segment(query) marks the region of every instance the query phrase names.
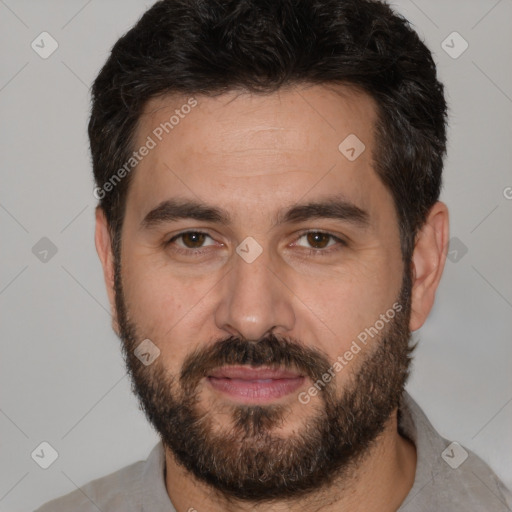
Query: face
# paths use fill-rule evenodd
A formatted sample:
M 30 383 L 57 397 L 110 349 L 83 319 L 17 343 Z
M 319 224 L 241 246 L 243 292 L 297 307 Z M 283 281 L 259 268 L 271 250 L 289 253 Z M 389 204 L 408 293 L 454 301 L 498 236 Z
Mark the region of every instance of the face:
M 120 255 L 115 262 L 115 297 L 117 322 L 134 388 L 148 417 L 179 464 L 220 491 L 240 499 L 259 500 L 296 496 L 328 483 L 335 475 L 352 470 L 365 454 L 397 406 L 407 377 L 411 279 L 402 264 L 397 218 L 391 195 L 373 171 L 375 106 L 370 97 L 346 88 L 311 87 L 284 90 L 268 95 L 229 93 L 214 97 L 195 96 L 193 108 L 190 99 L 166 96 L 149 102 L 137 126 L 136 149 L 151 139 L 155 144 L 137 166 L 128 192 Z M 149 352 L 158 355 L 151 364 L 142 364 L 135 350 L 145 338 L 151 340 Z M 162 126 L 179 109 L 179 121 L 163 131 Z

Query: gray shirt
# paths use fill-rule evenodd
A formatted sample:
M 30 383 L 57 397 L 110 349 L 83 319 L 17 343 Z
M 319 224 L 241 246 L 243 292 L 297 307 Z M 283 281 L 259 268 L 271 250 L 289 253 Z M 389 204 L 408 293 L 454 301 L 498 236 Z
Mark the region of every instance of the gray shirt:
M 452 443 L 439 435 L 415 401 L 405 392 L 399 410 L 399 432 L 414 442 L 417 452 L 417 464 L 414 485 L 397 512 L 499 512 L 512 511 L 512 495 L 495 474 L 476 454 L 456 443 Z M 160 441 L 152 450 L 146 461 L 138 461 L 106 476 L 89 482 L 81 488 L 45 504 L 34 512 L 132 512 L 176 512 L 166 490 L 164 476 L 165 458 L 163 446 Z

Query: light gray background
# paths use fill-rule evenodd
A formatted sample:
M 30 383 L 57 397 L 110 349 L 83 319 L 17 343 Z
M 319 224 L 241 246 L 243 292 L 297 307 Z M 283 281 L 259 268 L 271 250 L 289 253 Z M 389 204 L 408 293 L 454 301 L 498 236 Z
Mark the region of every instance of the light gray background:
M 2 62 L 0 73 L 1 164 L 0 208 L 2 260 L 0 271 L 1 339 L 0 380 L 0 511 L 29 511 L 42 503 L 130 463 L 145 458 L 158 439 L 140 411 L 124 369 L 119 342 L 111 329 L 108 302 L 93 239 L 95 203 L 86 132 L 89 107 L 89 87 L 115 42 L 138 18 L 152 2 L 132 0 L 100 1 L 0 0 L 0 35 Z M 448 261 L 431 317 L 415 337 L 420 339 L 409 389 L 441 434 L 474 450 L 512 487 L 512 346 L 511 342 L 512 284 L 512 198 L 512 171 L 512 31 L 512 0 L 401 0 L 392 4 L 411 21 L 433 52 L 450 106 L 449 155 L 446 163 L 443 196 L 451 211 L 451 232 L 469 251 L 456 261 Z M 44 471 L 32 460 L 31 453 L 43 441 L 49 442 L 60 454 L 54 464 Z M 59 48 L 45 61 L 31 49 L 31 42 L 45 30 L 58 41 Z M 455 30 L 469 43 L 469 48 L 455 60 L 441 48 L 441 42 Z M 46 236 L 59 248 L 57 254 L 44 264 L 32 252 L 33 245 Z

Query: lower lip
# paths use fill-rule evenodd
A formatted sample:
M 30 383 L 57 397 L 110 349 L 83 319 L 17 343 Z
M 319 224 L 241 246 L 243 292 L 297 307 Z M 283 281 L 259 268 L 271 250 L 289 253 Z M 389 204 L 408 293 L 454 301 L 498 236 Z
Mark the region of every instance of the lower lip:
M 211 377 L 207 378 L 211 386 L 216 390 L 238 400 L 253 402 L 262 402 L 274 400 L 280 398 L 296 391 L 304 383 L 304 376 L 294 378 L 272 379 L 248 380 Z

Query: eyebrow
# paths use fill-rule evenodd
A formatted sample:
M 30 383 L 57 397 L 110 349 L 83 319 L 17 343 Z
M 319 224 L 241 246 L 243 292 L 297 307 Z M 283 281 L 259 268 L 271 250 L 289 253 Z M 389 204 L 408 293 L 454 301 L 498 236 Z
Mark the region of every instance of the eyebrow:
M 303 222 L 313 219 L 328 218 L 348 222 L 362 228 L 370 227 L 370 218 L 369 213 L 340 196 L 332 196 L 302 204 L 297 204 L 287 208 L 280 209 L 271 226 Z M 223 208 L 199 202 L 195 200 L 174 198 L 164 201 L 147 213 L 141 222 L 140 229 L 145 230 L 152 229 L 162 224 L 183 219 L 189 219 L 226 225 L 232 225 L 232 218 L 229 212 Z

